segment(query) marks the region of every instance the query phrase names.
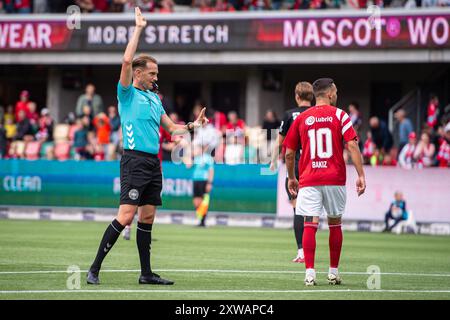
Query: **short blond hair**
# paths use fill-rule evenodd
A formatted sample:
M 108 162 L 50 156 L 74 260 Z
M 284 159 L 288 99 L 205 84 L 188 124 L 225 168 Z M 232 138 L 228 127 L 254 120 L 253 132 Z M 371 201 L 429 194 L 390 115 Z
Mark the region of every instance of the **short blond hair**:
M 309 82 L 308 82 L 305 81 L 297 83 L 297 84 L 295 88 L 295 93 L 300 99 L 301 100 L 312 102 L 314 98 L 313 87 Z

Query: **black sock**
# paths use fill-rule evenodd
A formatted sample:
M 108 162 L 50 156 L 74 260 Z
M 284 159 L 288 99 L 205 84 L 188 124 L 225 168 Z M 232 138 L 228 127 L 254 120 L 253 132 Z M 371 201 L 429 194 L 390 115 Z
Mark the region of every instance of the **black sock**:
M 97 255 L 90 269 L 92 271 L 98 273 L 101 267 L 103 261 L 107 254 L 115 243 L 124 228 L 115 218 L 110 224 L 105 231 L 98 250 Z
M 141 275 L 145 275 L 144 276 L 152 274 L 150 260 L 151 240 L 151 236 L 152 224 L 149 224 L 138 222 L 137 226 L 136 241 L 138 249 L 140 259 L 141 269 Z
M 202 217 L 200 225 L 205 226 L 206 215 Z
M 304 226 L 304 217 L 300 215 L 296 215 L 295 212 L 296 212 L 294 207 L 294 231 L 298 249 L 302 249 L 302 241 Z

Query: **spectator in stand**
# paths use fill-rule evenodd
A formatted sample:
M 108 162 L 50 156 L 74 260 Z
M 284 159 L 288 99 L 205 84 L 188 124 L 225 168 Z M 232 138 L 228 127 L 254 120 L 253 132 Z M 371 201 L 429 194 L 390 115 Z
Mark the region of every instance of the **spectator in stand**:
M 445 126 L 444 131 L 444 138 L 440 146 L 439 151 L 437 156 L 438 166 L 441 167 L 449 167 L 450 165 L 450 122 Z
M 94 117 L 92 113 L 92 109 L 88 106 L 87 105 L 83 107 L 81 116 L 80 117 L 80 118 L 87 117 L 90 119 L 89 131 L 93 131 L 95 129 L 93 125 L 93 121 Z
M 112 1 L 108 0 L 93 0 L 94 10 L 94 12 L 107 12 L 109 9 L 109 3 Z
M 135 7 L 139 7 L 140 9 L 143 13 L 150 12 L 155 12 L 156 6 L 156 0 L 126 0 L 121 2 L 124 4 L 124 12 L 134 12 L 135 8 Z
M 69 112 L 64 120 L 64 123 L 71 125 L 73 125 L 77 122 L 76 121 L 77 118 L 74 112 Z
M 160 13 L 172 13 L 174 10 L 174 5 L 175 5 L 173 0 L 161 0 L 158 5 L 158 7 L 157 11 Z
M 14 8 L 16 13 L 21 14 L 30 14 L 31 12 L 31 0 L 12 0 L 10 1 L 14 2 Z
M 389 153 L 391 149 L 393 144 L 393 140 L 386 123 L 382 120 L 375 116 L 370 118 L 369 122 L 372 136 L 373 140 L 377 147 L 380 151 L 382 155 Z
M 53 132 L 54 122 L 47 108 L 45 108 L 41 110 L 41 116 L 38 121 L 39 127 L 36 137 L 37 140 L 42 142 L 53 141 Z
M 9 141 L 13 140 L 16 135 L 17 135 L 17 126 L 14 122 L 13 118 L 9 117 L 5 117 L 5 123 L 4 127 L 6 131 L 6 137 Z
M 29 112 L 28 111 L 27 117 L 30 121 L 30 126 L 31 124 L 33 133 L 35 133 L 38 131 L 39 125 L 38 120 L 39 122 L 39 116 L 37 112 L 36 113 L 37 106 L 35 102 L 31 102 L 31 100 L 28 104 L 28 108 Z
M 370 165 L 374 167 L 380 165 L 382 163 L 383 157 L 382 153 L 381 152 L 378 148 L 375 148 L 374 152 L 371 158 L 370 159 Z
M 93 124 L 95 128 L 97 137 L 97 143 L 103 146 L 108 144 L 110 143 L 111 127 L 108 116 L 104 113 L 102 112 L 97 115 L 93 120 Z
M 4 14 L 8 13 L 5 7 L 5 0 L 0 0 L 0 14 Z
M 96 87 L 92 84 L 88 84 L 85 89 L 85 93 L 79 96 L 76 107 L 76 115 L 80 117 L 83 115 L 83 108 L 88 105 L 91 109 L 91 113 L 93 117 L 94 116 L 103 111 L 103 101 L 100 95 L 95 93 Z
M 93 1 L 94 0 L 75 0 L 75 4 L 80 8 L 82 13 L 90 13 L 94 11 L 95 7 Z
M 216 0 L 215 2 L 214 11 L 222 12 L 229 11 L 227 12 L 232 12 L 236 11 L 235 7 L 227 0 Z
M 221 132 L 223 136 L 224 134 L 225 136 L 227 125 L 227 118 L 225 114 L 223 112 L 219 111 L 214 111 L 213 113 L 213 117 L 212 122 L 217 131 Z
M 427 109 L 427 124 L 429 128 L 434 129 L 438 123 L 439 109 L 439 100 L 437 96 L 433 94 L 432 93 Z
M 25 115 L 27 118 L 29 111 L 28 105 L 29 103 L 29 93 L 27 90 L 23 90 L 20 95 L 20 100 L 16 103 L 15 112 L 15 119 L 17 123 L 19 118 L 19 113 L 21 110 L 25 111 Z
M 15 135 L 14 140 L 23 140 L 28 142 L 34 140 L 32 129 L 29 119 L 26 116 L 26 114 L 24 110 L 20 110 L 18 115 L 17 130 L 16 137 Z
M 6 107 L 6 111 L 3 115 L 3 120 L 5 124 L 9 121 L 7 120 L 11 120 L 11 123 L 14 123 L 16 118 L 14 112 L 14 107 L 13 105 L 9 105 Z
M 244 6 L 245 10 L 251 11 L 255 11 L 270 10 L 271 8 L 271 1 L 269 0 L 244 0 Z
M 120 118 L 118 114 L 116 106 L 112 105 L 108 107 L 108 116 L 111 127 L 111 135 L 110 139 L 112 143 L 117 144 L 118 144 L 119 140 L 120 120 Z
M 271 132 L 272 134 L 271 130 L 278 130 L 282 122 L 279 121 L 275 112 L 271 110 L 268 110 L 265 115 L 262 127 L 263 130 L 267 130 L 266 133 L 266 137 L 267 141 L 271 141 L 272 137 Z M 278 135 L 278 131 L 275 134 L 276 137 Z
M 358 138 L 358 144 L 361 151 L 363 150 L 363 145 L 361 137 L 361 133 L 360 131 L 362 123 L 362 118 L 359 109 L 359 104 L 356 102 L 351 102 L 348 107 L 350 119 L 357 134 Z M 348 155 L 347 151 L 345 151 L 345 155 Z
M 292 10 L 306 10 L 310 8 L 310 0 L 294 0 L 294 1 L 291 7 L 289 8 Z
M 390 232 L 399 222 L 403 220 L 407 220 L 408 216 L 408 214 L 406 210 L 406 203 L 401 192 L 397 191 L 394 195 L 395 199 L 391 204 L 389 209 L 387 213 L 385 215 L 385 228 L 382 232 Z M 390 220 L 394 220 L 394 225 L 393 223 L 390 227 L 389 224 Z
M 364 164 L 370 164 L 370 161 L 375 152 L 376 146 L 372 139 L 372 136 L 371 131 L 368 131 L 367 134 L 367 138 L 364 144 L 363 148 L 363 152 L 362 152 L 364 160 Z
M 353 127 L 359 136 L 360 136 L 359 131 L 362 125 L 362 119 L 361 114 L 359 110 L 359 104 L 356 102 L 351 102 L 348 107 L 350 119 L 353 125 Z
M 408 169 L 412 169 L 414 164 L 414 154 L 416 147 L 417 138 L 415 132 L 411 132 L 408 136 L 408 142 L 401 150 L 399 156 L 399 164 L 401 168 Z
M 383 158 L 382 162 L 382 166 L 397 166 L 397 160 L 395 160 L 395 158 L 390 155 L 392 154 L 386 154 Z
M 242 131 L 242 133 L 244 132 L 245 128 L 245 122 L 241 119 L 238 118 L 238 114 L 234 111 L 230 111 L 228 114 L 228 122 L 226 128 L 228 130 Z
M 421 139 L 418 144 L 414 153 L 414 158 L 417 162 L 418 167 L 421 168 L 426 167 L 430 167 L 433 163 L 434 156 L 436 151 L 435 146 L 435 145 L 431 143 L 429 133 L 425 132 L 423 132 L 421 136 Z
M 410 119 L 406 117 L 406 113 L 404 109 L 400 109 L 395 113 L 395 117 L 399 124 L 398 132 L 399 136 L 398 138 L 399 144 L 399 150 L 402 150 L 405 145 L 408 144 L 409 134 L 414 131 L 412 123 Z
M 91 153 L 87 150 L 88 142 L 88 137 L 90 122 L 89 116 L 85 116 L 82 118 L 77 120 L 77 124 L 80 128 L 75 133 L 73 146 L 75 149 L 76 154 L 75 159 L 77 160 L 88 159 L 92 159 Z

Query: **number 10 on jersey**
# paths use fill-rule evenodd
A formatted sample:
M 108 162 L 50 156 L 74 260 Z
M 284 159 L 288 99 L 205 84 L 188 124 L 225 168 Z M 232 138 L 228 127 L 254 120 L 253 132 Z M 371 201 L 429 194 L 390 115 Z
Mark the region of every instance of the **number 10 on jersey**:
M 328 128 L 321 128 L 317 130 L 313 129 L 308 130 L 308 136 L 310 140 L 310 149 L 311 159 L 316 159 L 316 157 L 322 159 L 326 159 L 330 158 L 333 154 L 332 145 L 332 131 Z

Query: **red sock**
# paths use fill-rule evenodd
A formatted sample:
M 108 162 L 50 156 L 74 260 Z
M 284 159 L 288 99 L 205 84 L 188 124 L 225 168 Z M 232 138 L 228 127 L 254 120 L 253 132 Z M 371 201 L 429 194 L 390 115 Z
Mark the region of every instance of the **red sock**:
M 314 265 L 316 245 L 316 234 L 318 227 L 318 223 L 310 222 L 304 222 L 304 229 L 302 241 L 305 259 L 305 265 L 306 269 L 313 269 Z
M 341 224 L 337 225 L 329 225 L 329 232 L 330 230 L 329 238 L 330 260 L 330 267 L 333 268 L 338 268 L 340 257 L 343 239 Z

